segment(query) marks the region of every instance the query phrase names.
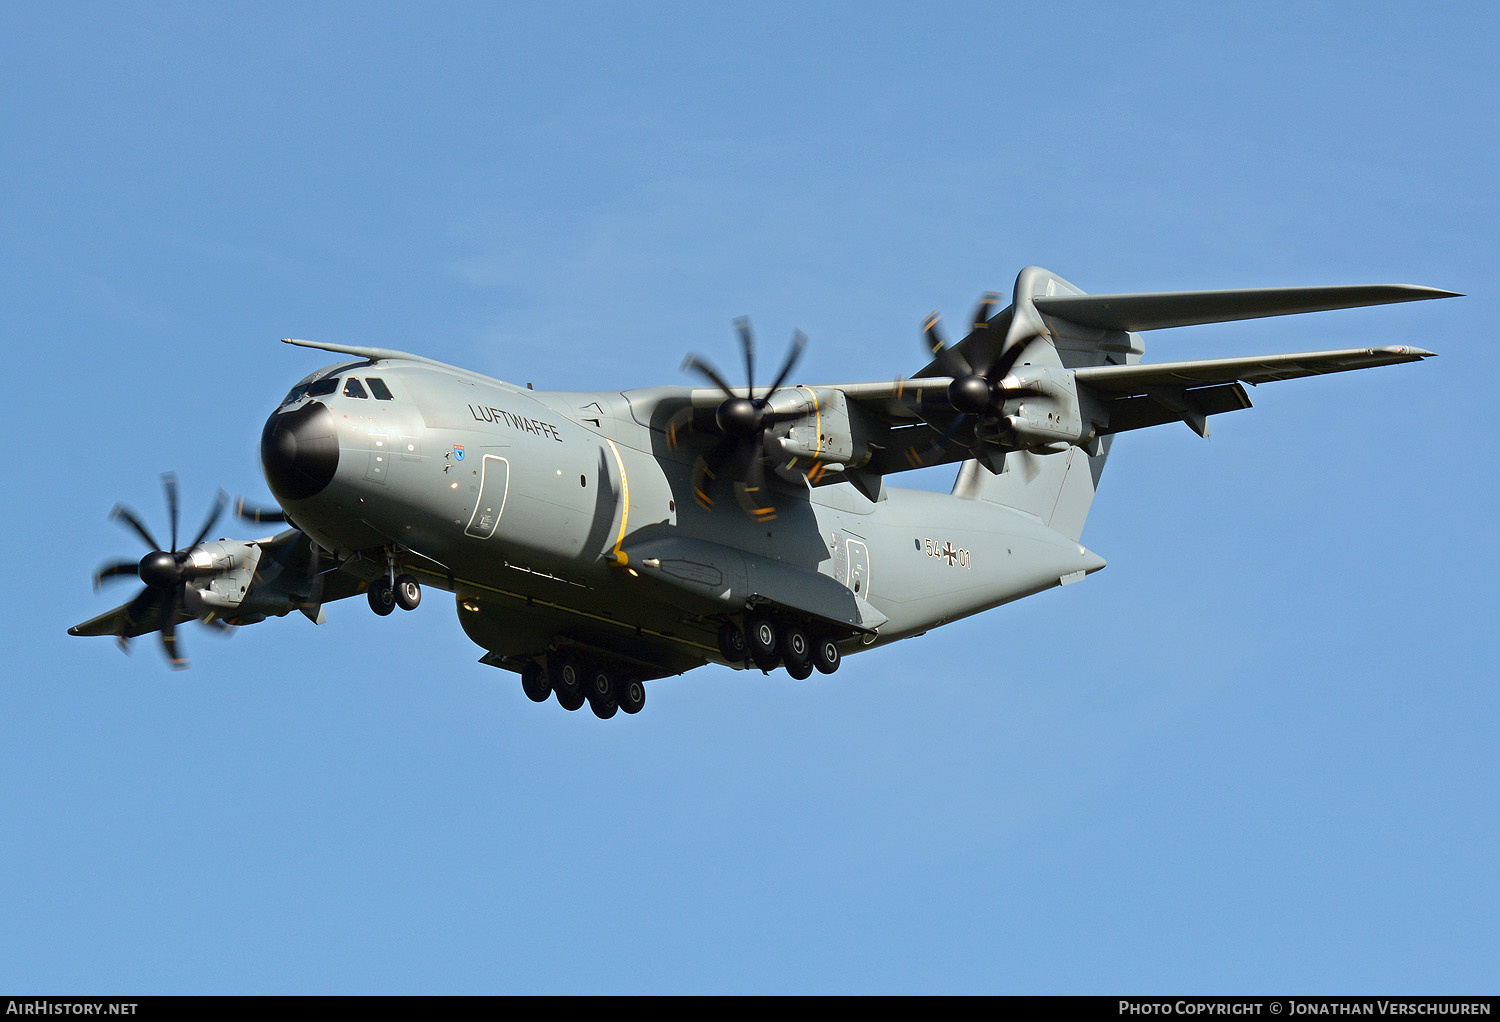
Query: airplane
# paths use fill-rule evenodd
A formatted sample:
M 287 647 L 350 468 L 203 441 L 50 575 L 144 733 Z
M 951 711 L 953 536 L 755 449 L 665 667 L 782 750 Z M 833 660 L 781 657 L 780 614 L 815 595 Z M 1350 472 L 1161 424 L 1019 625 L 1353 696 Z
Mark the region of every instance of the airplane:
M 412 353 L 288 338 L 285 342 L 351 357 L 298 381 L 265 422 L 259 452 L 275 508 L 236 504 L 240 518 L 288 527 L 262 539 L 205 541 L 228 503 L 222 490 L 197 536 L 179 548 L 177 480 L 163 476 L 171 530 L 165 548 L 132 510 L 118 505 L 112 514 L 147 544 L 147 555 L 102 565 L 94 584 L 134 575 L 145 587 L 129 601 L 68 631 L 128 640 L 155 631 L 173 668 L 186 667 L 176 627 L 193 619 L 226 630 L 298 611 L 322 624 L 325 605 L 363 593 L 376 615 L 417 608 L 425 586 L 453 593 L 462 629 L 485 652 L 478 662 L 518 674 L 526 697 L 607 718 L 643 708 L 647 682 L 713 664 L 805 677 L 838 671 L 842 659 L 1085 577 L 1107 563 L 1079 540 L 1115 434 L 1179 421 L 1206 438 L 1209 417 L 1251 406 L 1244 385 L 1423 360 L 1435 353 L 1405 345 L 1154 363 L 1142 362 L 1147 330 L 1458 296 L 1409 284 L 1092 295 L 1034 265 L 1019 272 L 1008 307 L 992 292 L 983 297 L 961 342 L 949 345 L 936 312 L 921 325 L 929 361 L 908 379 L 823 385 L 788 383 L 807 340 L 797 332 L 772 384 L 755 387 L 754 344 L 748 320 L 735 320 L 747 384 L 735 387 L 707 360 L 692 354 L 682 367 L 710 384 L 589 393 L 535 391 Z M 957 464 L 951 494 L 887 485 L 901 471 Z

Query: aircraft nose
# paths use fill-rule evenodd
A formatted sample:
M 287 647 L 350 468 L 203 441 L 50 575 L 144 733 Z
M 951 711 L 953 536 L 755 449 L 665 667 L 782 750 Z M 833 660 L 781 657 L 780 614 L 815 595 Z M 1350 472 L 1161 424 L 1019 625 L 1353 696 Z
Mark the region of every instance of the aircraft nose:
M 281 500 L 305 500 L 321 492 L 334 477 L 339 461 L 339 445 L 334 417 L 327 406 L 315 400 L 291 412 L 276 412 L 266 421 L 261 440 L 261 456 L 265 475 L 272 492 Z

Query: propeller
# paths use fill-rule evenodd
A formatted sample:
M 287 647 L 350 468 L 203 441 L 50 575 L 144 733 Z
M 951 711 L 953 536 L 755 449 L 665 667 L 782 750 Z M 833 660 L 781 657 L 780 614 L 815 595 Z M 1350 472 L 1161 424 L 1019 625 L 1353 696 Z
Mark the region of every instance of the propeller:
M 235 501 L 234 511 L 235 515 L 245 521 L 253 523 L 283 523 L 288 522 L 285 513 L 279 508 L 270 508 L 251 504 L 242 497 L 237 497 Z
M 712 363 L 690 353 L 682 365 L 683 371 L 697 373 L 722 390 L 726 398 L 716 407 L 709 431 L 721 437 L 717 443 L 694 462 L 692 484 L 696 501 L 710 511 L 714 502 L 713 491 L 719 478 L 726 475 L 733 481 L 734 494 L 741 507 L 757 521 L 769 521 L 777 517 L 766 473 L 767 463 L 775 465 L 781 458 L 781 449 L 768 430 L 779 422 L 796 417 L 801 413 L 778 413 L 769 402 L 785 381 L 806 347 L 806 336 L 800 331 L 795 331 L 785 360 L 773 383 L 757 397 L 754 382 L 754 343 L 749 321 L 742 316 L 733 321 L 744 355 L 747 381 L 746 396 L 738 395 Z M 668 444 L 675 449 L 697 424 L 697 409 L 690 406 L 679 411 L 667 424 Z
M 178 485 L 175 474 L 163 473 L 162 480 L 170 522 L 169 545 L 164 549 L 137 515 L 123 504 L 117 504 L 109 516 L 135 532 L 151 550 L 137 562 L 122 560 L 107 563 L 95 572 L 94 582 L 96 590 L 106 581 L 134 573 L 145 586 L 127 606 L 124 619 L 130 627 L 147 622 L 152 612 L 157 616 L 164 651 L 175 670 L 189 666 L 178 647 L 175 624 L 186 603 L 186 588 L 189 580 L 214 575 L 214 569 L 193 566 L 191 554 L 215 525 L 228 503 L 228 496 L 220 490 L 202 527 L 191 543 L 180 549 L 177 545 L 179 509 Z M 130 639 L 121 631 L 115 637 L 123 649 L 129 651 Z
M 942 374 L 953 378 L 947 389 L 945 404 L 956 413 L 931 446 L 921 451 L 912 450 L 910 457 L 917 463 L 924 464 L 945 452 L 948 445 L 972 417 L 976 428 L 983 424 L 995 425 L 1002 407 L 1007 401 L 1040 394 L 1037 389 L 1021 386 L 1005 386 L 1004 382 L 1036 336 L 1025 337 L 1004 348 L 989 364 L 973 364 L 958 350 L 947 345 L 940 325 L 941 317 L 935 310 L 922 323 L 923 338 Z M 990 291 L 983 296 L 973 316 L 972 331 L 988 330 L 991 311 L 1000 297 Z

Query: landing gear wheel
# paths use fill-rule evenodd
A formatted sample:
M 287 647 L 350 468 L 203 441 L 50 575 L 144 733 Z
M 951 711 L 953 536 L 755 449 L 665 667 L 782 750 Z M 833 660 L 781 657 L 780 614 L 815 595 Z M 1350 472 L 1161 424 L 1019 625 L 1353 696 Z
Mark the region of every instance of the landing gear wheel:
M 833 674 L 839 667 L 841 660 L 841 651 L 835 639 L 830 636 L 819 636 L 813 644 L 812 653 L 812 665 L 822 674 Z
M 629 715 L 639 712 L 645 704 L 645 691 L 643 682 L 637 679 L 626 680 L 620 687 L 619 696 L 619 708 Z
M 389 580 L 385 578 L 381 578 L 370 584 L 367 594 L 370 606 L 373 612 L 381 616 L 389 615 L 396 607 L 396 593 Z
M 800 679 L 808 677 L 812 671 L 811 658 L 811 643 L 806 629 L 799 625 L 792 625 L 781 630 L 779 644 L 784 665 L 791 676 Z
M 619 704 L 616 694 L 614 680 L 611 672 L 605 667 L 593 667 L 588 674 L 587 697 L 594 714 L 604 720 L 614 716 Z
M 551 659 L 548 674 L 559 704 L 569 711 L 579 710 L 585 700 L 585 696 L 582 671 L 576 659 L 563 653 Z
M 726 621 L 721 626 L 718 633 L 718 644 L 719 650 L 724 659 L 734 664 L 741 664 L 746 660 L 747 648 L 745 635 L 733 621 Z
M 544 702 L 550 697 L 552 690 L 551 685 L 547 678 L 545 670 L 541 664 L 534 661 L 523 666 L 521 673 L 521 679 L 523 690 L 529 699 L 539 703 Z
M 746 620 L 745 638 L 749 653 L 758 668 L 768 672 L 778 665 L 777 642 L 777 630 L 774 624 L 768 617 L 751 617 Z
M 421 603 L 422 593 L 420 585 L 416 579 L 410 574 L 402 574 L 396 578 L 394 586 L 394 597 L 396 605 L 402 609 L 408 611 L 414 610 Z

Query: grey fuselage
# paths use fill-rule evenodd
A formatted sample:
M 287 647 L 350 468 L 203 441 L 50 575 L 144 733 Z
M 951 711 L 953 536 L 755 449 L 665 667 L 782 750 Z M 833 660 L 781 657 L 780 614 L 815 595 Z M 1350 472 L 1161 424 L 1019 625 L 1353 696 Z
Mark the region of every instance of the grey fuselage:
M 726 493 L 707 510 L 694 501 L 691 472 L 695 450 L 670 448 L 652 416 L 663 400 L 683 401 L 689 387 L 594 393 L 537 392 L 446 365 L 413 358 L 383 358 L 329 367 L 304 380 L 268 422 L 261 449 L 269 483 L 290 519 L 349 570 L 371 579 L 399 567 L 457 595 L 460 619 L 468 635 L 487 650 L 486 662 L 511 668 L 566 643 L 621 662 L 648 677 L 678 673 L 711 661 L 725 663 L 713 636 L 721 623 L 754 608 L 813 622 L 838 635 L 845 654 L 890 642 L 1077 578 L 1104 565 L 1101 559 L 1032 514 L 964 496 L 890 487 L 873 502 L 847 483 L 810 487 L 776 482 L 776 519 L 754 522 Z M 383 385 L 390 398 L 347 396 L 351 378 L 368 394 Z M 307 395 L 317 380 L 338 379 L 332 393 Z M 277 423 L 307 422 L 294 437 Z

